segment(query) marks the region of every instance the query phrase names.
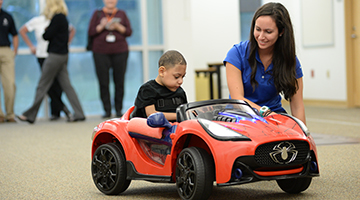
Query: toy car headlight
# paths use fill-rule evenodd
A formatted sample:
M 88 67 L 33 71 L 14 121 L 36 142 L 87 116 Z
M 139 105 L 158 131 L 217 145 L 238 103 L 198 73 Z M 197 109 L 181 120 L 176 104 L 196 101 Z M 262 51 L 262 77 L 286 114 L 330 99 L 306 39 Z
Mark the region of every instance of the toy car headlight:
M 198 121 L 200 124 L 209 135 L 218 140 L 222 140 L 225 141 L 229 140 L 234 141 L 251 141 L 251 139 L 239 133 L 224 126 L 214 122 L 204 119 L 198 119 Z
M 293 118 L 298 124 L 305 134 L 307 136 L 311 135 L 310 134 L 310 132 L 306 125 L 300 120 L 298 118 L 294 117 Z
M 285 113 L 281 114 L 289 117 L 293 119 L 300 127 L 303 131 L 306 136 L 309 136 L 310 134 L 310 132 L 306 125 L 299 119 L 291 115 Z

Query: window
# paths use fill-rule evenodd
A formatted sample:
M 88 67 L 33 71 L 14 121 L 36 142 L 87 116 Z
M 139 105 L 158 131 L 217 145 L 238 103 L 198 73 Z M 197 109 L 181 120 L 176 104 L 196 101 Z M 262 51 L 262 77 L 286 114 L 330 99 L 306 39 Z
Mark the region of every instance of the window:
M 129 55 L 125 81 L 125 91 L 123 105 L 123 112 L 128 108 L 133 105 L 138 89 L 143 82 L 156 77 L 157 73 L 157 62 L 164 50 L 163 41 L 162 18 L 162 0 L 118 0 L 118 8 L 125 11 L 132 25 L 133 33 L 128 39 L 130 51 Z M 71 82 L 80 100 L 86 115 L 102 115 L 103 111 L 102 104 L 100 99 L 99 88 L 92 57 L 92 53 L 85 50 L 87 39 L 87 30 L 90 19 L 94 11 L 103 7 L 103 0 L 65 0 L 69 10 L 68 20 L 76 28 L 76 34 L 70 46 L 70 51 L 68 65 L 68 69 Z M 36 86 L 40 76 L 40 68 L 35 57 L 30 52 L 28 48 L 20 36 L 19 54 L 15 59 L 16 83 L 17 87 L 15 103 L 15 113 L 20 114 L 27 109 L 32 104 L 36 90 Z M 40 10 L 42 0 L 5 0 L 2 7 L 5 10 L 11 13 L 14 18 L 16 24 L 17 30 L 31 18 L 40 14 Z M 44 117 L 49 113 L 48 108 L 48 104 L 43 104 L 37 117 Z M 114 94 L 114 85 L 110 81 L 110 91 L 113 100 Z M 64 103 L 71 109 L 65 94 L 63 96 Z M 30 39 L 36 44 L 34 34 L 30 33 Z
M 261 0 L 240 0 L 240 25 L 241 31 L 240 29 L 241 37 L 241 41 L 248 40 L 249 40 L 249 37 L 252 19 L 255 12 L 261 5 Z
M 15 23 L 17 30 L 26 22 L 31 18 L 37 15 L 38 15 L 40 9 L 39 8 L 39 2 L 37 1 L 33 1 L 13 0 L 4 0 L 3 3 L 2 8 L 11 14 L 15 22 Z M 26 45 L 24 41 L 20 39 L 19 47 L 27 46 Z M 29 34 L 31 40 L 32 38 L 32 41 L 36 41 L 35 40 L 34 34 Z

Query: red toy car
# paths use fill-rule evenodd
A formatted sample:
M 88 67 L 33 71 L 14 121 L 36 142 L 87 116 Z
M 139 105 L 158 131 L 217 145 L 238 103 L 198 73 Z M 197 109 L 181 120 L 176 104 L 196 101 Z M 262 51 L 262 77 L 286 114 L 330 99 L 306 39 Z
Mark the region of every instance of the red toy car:
M 308 188 L 313 177 L 319 176 L 319 171 L 316 147 L 313 139 L 305 125 L 299 120 L 287 114 L 278 114 L 262 118 L 257 111 L 244 101 L 228 99 L 219 99 L 183 104 L 177 108 L 177 121 L 172 123 L 168 122 L 162 113 L 156 113 L 146 118 L 130 118 L 133 107 L 128 110 L 121 118 L 109 120 L 101 123 L 94 128 L 92 150 L 92 177 L 97 188 L 105 194 L 118 194 L 125 191 L 132 180 L 145 180 L 153 182 L 161 182 L 176 183 L 179 195 L 183 199 L 209 199 L 214 180 L 218 186 L 224 186 L 248 183 L 265 180 L 276 180 L 280 188 L 287 193 L 300 193 Z

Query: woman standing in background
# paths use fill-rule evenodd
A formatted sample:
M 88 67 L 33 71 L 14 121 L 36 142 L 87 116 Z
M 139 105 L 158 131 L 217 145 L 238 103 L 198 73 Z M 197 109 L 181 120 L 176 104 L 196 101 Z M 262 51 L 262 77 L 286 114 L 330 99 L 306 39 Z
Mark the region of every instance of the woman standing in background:
M 126 37 L 129 37 L 132 33 L 132 31 L 130 23 L 125 12 L 116 8 L 118 0 L 103 0 L 104 4 L 103 10 L 98 10 L 93 13 L 89 26 L 88 35 L 93 38 L 93 44 L 92 49 L 96 72 L 100 88 L 100 95 L 105 113 L 102 118 L 107 118 L 111 117 L 111 112 L 112 108 L 109 87 L 110 73 L 110 68 L 112 68 L 112 73 L 115 86 L 115 106 L 116 116 L 119 117 L 122 115 L 122 108 L 124 92 L 124 82 L 128 56 L 129 52 Z
M 42 36 L 44 32 L 46 27 L 49 25 L 50 21 L 43 13 L 39 16 L 34 17 L 27 22 L 20 28 L 19 32 L 23 39 L 30 49 L 31 53 L 36 56 L 41 70 L 45 59 L 48 55 L 47 51 L 48 45 L 48 41 L 45 41 Z M 61 100 L 62 90 L 60 85 L 56 78 L 55 78 L 53 83 L 50 88 L 48 92 L 47 92 L 51 100 L 51 116 L 50 120 L 56 120 L 60 118 L 60 112 L 63 111 L 66 115 L 69 120 L 70 116 L 70 112 L 66 106 Z M 32 43 L 27 34 L 27 33 L 34 31 L 36 40 L 36 46 Z M 68 43 L 70 44 L 75 34 L 75 28 L 70 25 L 69 28 L 70 29 L 69 42 Z
M 44 63 L 41 76 L 37 88 L 34 103 L 28 110 L 18 117 L 21 121 L 26 121 L 30 123 L 34 123 L 36 116 L 41 104 L 42 100 L 51 86 L 55 78 L 57 78 L 63 91 L 64 91 L 74 111 L 74 116 L 69 119 L 70 122 L 81 121 L 85 120 L 85 116 L 75 91 L 71 85 L 67 69 L 68 55 L 69 25 L 66 17 L 68 13 L 68 10 L 64 0 L 46 0 L 46 7 L 44 11 L 44 15 L 51 20 L 43 35 L 44 39 L 49 41 L 48 49 L 47 51 L 49 54 Z

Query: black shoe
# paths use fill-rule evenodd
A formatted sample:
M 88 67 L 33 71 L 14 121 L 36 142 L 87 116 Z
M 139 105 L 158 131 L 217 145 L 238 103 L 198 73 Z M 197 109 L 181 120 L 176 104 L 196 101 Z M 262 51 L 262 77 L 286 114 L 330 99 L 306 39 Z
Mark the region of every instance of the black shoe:
M 110 118 L 111 116 L 111 114 L 105 114 L 101 117 L 105 119 L 106 118 Z
M 72 118 L 72 117 L 68 119 L 67 122 L 72 122 L 85 121 L 86 118 L 85 117 L 81 118 Z
M 118 113 L 116 116 L 119 118 L 123 116 L 123 114 L 122 113 Z
M 65 105 L 64 104 L 63 111 L 65 113 L 67 120 L 70 120 L 71 116 L 71 113 Z
M 15 116 L 21 121 L 27 122 L 31 124 L 35 123 L 34 122 L 33 120 L 29 120 L 26 116 L 21 115 L 19 116 Z
M 59 119 L 61 117 L 53 115 L 50 117 L 50 121 L 54 121 Z

